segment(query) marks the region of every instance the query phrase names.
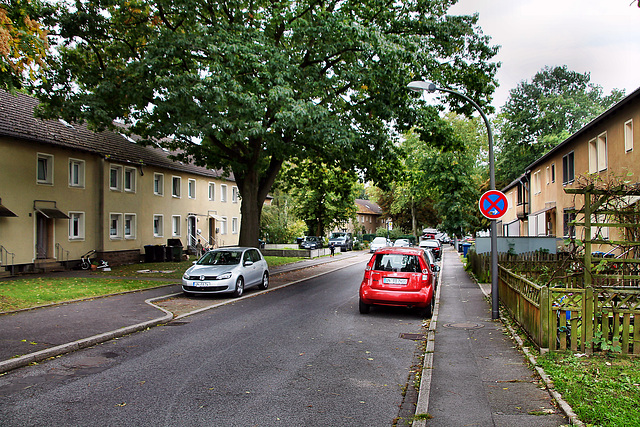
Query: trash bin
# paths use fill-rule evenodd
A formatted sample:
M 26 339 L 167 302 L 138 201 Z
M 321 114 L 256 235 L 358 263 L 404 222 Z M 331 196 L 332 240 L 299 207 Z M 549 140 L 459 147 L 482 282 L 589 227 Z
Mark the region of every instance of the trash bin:
M 144 256 L 144 262 L 146 263 L 150 263 L 155 262 L 155 255 L 154 246 L 152 245 L 145 245 L 144 247 L 145 251 Z
M 183 246 L 180 239 L 168 239 L 167 244 L 170 249 L 170 254 L 168 257 L 167 261 L 179 262 L 182 260 L 183 252 Z
M 164 262 L 165 260 L 165 246 L 163 245 L 155 245 L 154 247 L 153 245 L 154 258 L 154 262 Z
M 467 257 L 467 255 L 468 251 L 471 246 L 471 244 L 469 243 L 462 243 L 462 248 L 463 256 L 466 257 Z

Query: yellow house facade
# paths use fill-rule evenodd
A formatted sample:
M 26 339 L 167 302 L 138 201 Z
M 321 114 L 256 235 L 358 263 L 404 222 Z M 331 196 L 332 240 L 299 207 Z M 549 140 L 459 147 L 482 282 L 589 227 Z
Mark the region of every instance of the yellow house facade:
M 54 120 L 42 121 L 32 117 L 37 100 L 25 95 L 12 95 L 0 90 L 0 246 L 2 267 L 7 268 L 11 263 L 18 271 L 35 269 L 39 263 L 54 261 L 68 261 L 70 265 L 88 251 L 96 250 L 97 256 L 115 264 L 138 261 L 146 246 L 176 244 L 178 240 L 185 250 L 194 247 L 199 239 L 203 245 L 228 246 L 238 244 L 240 220 L 240 203 L 238 190 L 232 177 L 224 177 L 221 172 L 171 160 L 169 152 L 159 148 L 142 146 L 115 132 L 92 133 L 83 125 L 69 124 Z
M 568 188 L 577 188 L 581 178 L 593 174 L 606 181 L 614 177 L 624 177 L 634 182 L 640 182 L 640 89 L 637 89 L 618 103 L 602 114 L 543 156 L 528 166 L 524 174 L 503 189 L 508 200 L 515 203 L 501 219 L 500 233 L 505 236 L 521 235 L 526 236 L 554 236 L 558 238 L 558 245 L 561 246 L 564 238 L 571 236 L 581 237 L 582 229 L 576 229 L 569 224 L 576 216 L 570 210 L 582 208 L 582 198 L 564 192 Z

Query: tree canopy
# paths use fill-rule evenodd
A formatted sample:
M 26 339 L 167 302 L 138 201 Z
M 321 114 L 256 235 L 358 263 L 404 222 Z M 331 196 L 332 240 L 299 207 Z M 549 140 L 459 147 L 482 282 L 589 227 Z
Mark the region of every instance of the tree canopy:
M 394 168 L 394 127 L 402 131 L 425 117 L 411 107 L 416 98 L 406 88 L 408 81 L 423 77 L 444 85 L 459 86 L 480 102 L 487 102 L 495 87 L 496 64 L 489 62 L 496 52 L 477 26 L 477 16 L 446 16 L 447 10 L 456 0 L 414 0 L 392 3 L 377 0 L 224 2 L 209 0 L 97 0 L 93 1 L 60 1 L 57 13 L 51 14 L 48 23 L 57 43 L 55 60 L 34 89 L 43 103 L 38 114 L 46 118 L 60 117 L 70 122 L 86 122 L 94 129 L 113 128 L 125 123 L 125 130 L 140 136 L 143 143 L 159 144 L 179 151 L 179 159 L 232 173 L 242 195 L 240 245 L 256 245 L 263 202 L 284 162 L 292 157 L 321 160 L 348 170 L 357 169 L 366 179 L 384 183 Z M 451 98 L 452 108 L 465 109 L 465 104 Z
M 510 91 L 510 96 L 501 110 L 497 125 L 498 131 L 496 161 L 496 178 L 500 187 L 507 184 L 525 171 L 526 167 L 549 150 L 577 131 L 591 120 L 624 97 L 624 92 L 615 90 L 609 95 L 605 96 L 601 87 L 590 82 L 590 74 L 571 71 L 566 66 L 545 67 L 534 76 L 531 81 L 523 81 Z

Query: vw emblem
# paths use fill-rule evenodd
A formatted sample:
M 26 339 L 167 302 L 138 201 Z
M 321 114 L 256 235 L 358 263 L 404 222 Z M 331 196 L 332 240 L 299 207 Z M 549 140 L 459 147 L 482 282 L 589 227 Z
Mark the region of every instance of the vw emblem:
M 200 278 L 201 281 L 204 281 L 205 280 L 205 276 L 203 275 L 201 275 Z

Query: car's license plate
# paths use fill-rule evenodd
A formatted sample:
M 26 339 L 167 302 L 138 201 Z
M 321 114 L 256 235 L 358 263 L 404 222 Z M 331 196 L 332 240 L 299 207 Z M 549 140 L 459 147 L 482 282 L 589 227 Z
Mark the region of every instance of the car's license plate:
M 193 286 L 198 287 L 207 287 L 211 286 L 209 282 L 193 282 Z
M 403 278 L 384 278 L 383 281 L 384 284 L 393 284 L 402 285 L 407 284 L 407 279 Z

